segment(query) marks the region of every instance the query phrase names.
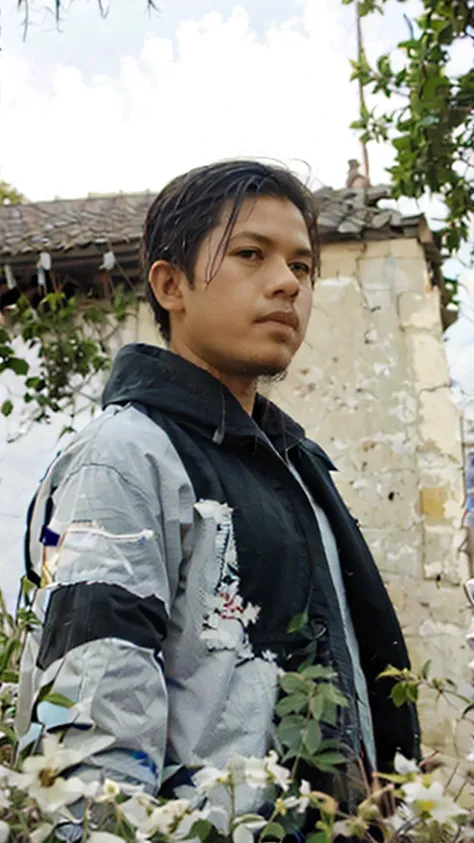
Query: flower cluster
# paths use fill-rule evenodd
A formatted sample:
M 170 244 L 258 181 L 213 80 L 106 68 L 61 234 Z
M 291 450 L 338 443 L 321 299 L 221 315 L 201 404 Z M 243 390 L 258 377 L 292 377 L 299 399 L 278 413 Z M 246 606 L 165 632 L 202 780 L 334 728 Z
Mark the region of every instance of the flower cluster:
M 207 765 L 195 772 L 183 797 L 167 800 L 147 794 L 142 789 L 107 779 L 86 780 L 79 772 L 85 759 L 106 749 L 112 738 L 97 735 L 92 728 L 79 751 L 66 745 L 64 733 L 43 734 L 39 753 L 27 755 L 24 750 L 18 763 L 13 723 L 17 682 L 16 662 L 4 658 L 3 684 L 0 689 L 0 843 L 157 843 L 279 843 L 289 836 L 303 834 L 310 843 L 332 843 L 342 837 L 388 843 L 465 843 L 474 839 L 474 816 L 451 796 L 425 765 L 396 754 L 393 774 L 378 774 L 351 815 L 346 814 L 333 796 L 314 788 L 319 771 L 332 775 L 346 758 L 334 743 L 324 738 L 323 724 L 333 722 L 337 707 L 344 707 L 348 702 L 334 684 L 333 669 L 319 665 L 302 666 L 299 671 L 280 675 L 281 697 L 276 707 L 275 747 L 262 758 L 233 755 L 221 770 Z M 232 616 L 220 620 L 231 623 L 247 610 L 246 624 L 256 621 L 255 609 L 236 601 L 226 608 Z M 417 678 L 405 671 L 397 695 L 413 696 Z M 20 648 L 11 646 L 11 628 L 2 640 L 11 654 Z M 306 779 L 298 774 L 303 759 Z M 432 680 L 438 694 L 441 686 L 439 680 Z M 257 805 L 257 812 L 249 813 L 249 805 Z M 393 667 L 389 674 L 397 678 Z

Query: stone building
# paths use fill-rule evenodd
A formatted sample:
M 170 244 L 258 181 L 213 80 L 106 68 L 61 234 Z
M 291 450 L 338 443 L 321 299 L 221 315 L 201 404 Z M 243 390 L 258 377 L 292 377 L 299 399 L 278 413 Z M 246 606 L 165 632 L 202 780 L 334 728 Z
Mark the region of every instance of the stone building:
M 467 680 L 469 656 L 464 639 L 470 617 L 460 585 L 470 572 L 465 533 L 462 527 L 464 496 L 460 418 L 450 392 L 450 378 L 441 334 L 449 319 L 444 307 L 438 252 L 423 216 L 405 217 L 377 205 L 388 193 L 382 188 L 319 191 L 323 273 L 315 291 L 312 317 L 306 341 L 297 356 L 286 379 L 274 387 L 272 395 L 327 450 L 339 469 L 335 479 L 354 516 L 358 519 L 400 615 L 415 666 L 431 660 L 433 676 L 450 676 L 456 681 Z M 9 305 L 23 288 L 34 301 L 38 283 L 47 287 L 51 271 L 85 289 L 124 272 L 135 282 L 139 279 L 138 244 L 142 220 L 151 198 L 146 193 L 0 208 L 0 258 L 4 269 L 4 283 L 0 290 L 0 309 Z M 52 453 L 63 421 L 59 418 L 46 428 L 34 428 L 14 443 L 0 446 L 0 575 L 11 591 L 21 568 L 22 517 L 29 498 Z M 464 755 L 466 737 L 455 733 L 455 710 L 429 699 L 421 700 L 425 744 L 451 756 L 456 753 L 456 739 Z M 138 319 L 125 325 L 120 341 L 159 342 L 146 304 L 140 304 Z M 5 438 L 9 421 L 3 420 Z

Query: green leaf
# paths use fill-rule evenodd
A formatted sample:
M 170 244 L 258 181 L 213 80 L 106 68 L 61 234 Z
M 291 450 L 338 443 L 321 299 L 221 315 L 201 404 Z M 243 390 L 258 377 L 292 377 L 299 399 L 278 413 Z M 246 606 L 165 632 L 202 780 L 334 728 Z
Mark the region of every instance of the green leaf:
M 197 837 L 201 841 L 205 841 L 211 834 L 214 830 L 214 827 L 211 822 L 203 819 L 198 819 L 192 826 L 190 830 L 189 837 L 193 839 Z
M 277 704 L 275 708 L 276 714 L 281 717 L 290 713 L 302 711 L 308 705 L 308 695 L 297 693 L 282 698 Z
M 0 732 L 4 733 L 6 739 L 11 745 L 16 746 L 18 739 L 15 730 L 8 724 L 0 720 Z M 3 742 L 4 738 L 0 738 L 0 743 Z
M 262 839 L 270 838 L 278 840 L 282 840 L 286 834 L 285 830 L 282 825 L 276 822 L 269 822 L 263 831 L 262 835 Z
M 418 699 L 419 691 L 418 687 L 414 685 L 410 685 L 408 686 L 407 687 L 407 697 L 408 701 L 410 701 L 414 703 L 416 703 Z
M 6 644 L 4 648 L 0 653 L 0 682 L 2 679 L 4 671 L 11 668 L 15 654 L 20 647 L 20 641 L 16 638 L 11 638 Z
M 39 391 L 45 387 L 46 385 L 44 378 L 37 376 L 26 378 L 25 385 L 28 389 L 34 389 L 35 391 Z
M 379 679 L 388 677 L 389 678 L 393 677 L 394 678 L 399 678 L 403 676 L 403 672 L 398 668 L 392 666 L 388 666 L 385 670 L 380 673 L 377 678 Z
M 333 726 L 337 726 L 337 719 L 338 713 L 337 706 L 331 701 L 324 700 L 324 704 L 323 713 L 321 717 L 321 721 L 329 725 Z
M 324 831 L 320 831 L 312 834 L 306 838 L 306 843 L 330 843 L 330 839 Z
M 346 696 L 337 688 L 333 684 L 328 684 L 325 690 L 325 694 L 326 700 L 333 703 L 338 706 L 343 707 L 349 707 L 349 702 Z
M 322 737 L 319 723 L 315 720 L 311 720 L 305 730 L 303 737 L 304 743 L 310 754 L 315 754 L 319 749 Z
M 302 677 L 305 679 L 327 679 L 336 678 L 337 674 L 332 667 L 321 665 L 313 665 L 305 668 L 301 673 Z
M 312 763 L 315 767 L 324 772 L 335 772 L 337 766 L 345 762 L 345 756 L 338 752 L 327 752 L 314 756 L 313 755 Z
M 19 679 L 19 675 L 18 671 L 6 670 L 2 672 L 2 681 L 8 683 L 18 684 Z
M 326 751 L 330 749 L 333 750 L 339 750 L 340 744 L 340 740 L 335 738 L 330 739 L 324 739 L 321 741 L 320 752 Z
M 8 400 L 4 401 L 1 407 L 1 412 L 6 418 L 10 415 L 13 410 L 13 405 L 12 401 L 7 399 Z
M 308 623 L 308 613 L 304 612 L 293 617 L 288 626 L 288 632 L 293 633 L 297 632 L 304 628 Z
M 73 426 L 69 425 L 65 425 L 62 429 L 59 435 L 58 439 L 60 439 L 64 436 L 68 434 L 72 434 L 76 433 L 76 430 Z
M 420 675 L 422 679 L 426 681 L 429 677 L 429 673 L 431 665 L 431 660 L 428 660 L 428 661 L 424 663 L 420 671 Z
M 57 692 L 53 692 L 48 694 L 44 697 L 42 701 L 50 703 L 61 707 L 70 708 L 74 706 L 74 702 L 66 696 Z
M 310 702 L 310 711 L 312 716 L 315 720 L 319 722 L 322 718 L 325 702 L 323 695 L 318 693 L 314 696 L 313 696 Z
M 54 679 L 42 687 L 41 687 L 38 693 L 36 700 L 36 705 L 43 701 L 50 693 L 54 684 Z
M 407 687 L 405 683 L 397 683 L 391 690 L 390 696 L 395 706 L 398 708 L 405 704 L 408 700 Z
M 302 731 L 305 722 L 305 718 L 300 715 L 289 715 L 280 722 L 277 728 L 278 737 L 283 744 L 295 751 L 297 751 L 301 745 Z
M 311 688 L 308 683 L 304 680 L 300 674 L 296 673 L 287 673 L 282 677 L 280 679 L 280 685 L 285 692 L 291 694 L 296 693 L 309 694 Z
M 29 369 L 29 365 L 26 360 L 20 358 L 12 357 L 8 361 L 8 367 L 12 370 L 18 375 L 26 375 Z

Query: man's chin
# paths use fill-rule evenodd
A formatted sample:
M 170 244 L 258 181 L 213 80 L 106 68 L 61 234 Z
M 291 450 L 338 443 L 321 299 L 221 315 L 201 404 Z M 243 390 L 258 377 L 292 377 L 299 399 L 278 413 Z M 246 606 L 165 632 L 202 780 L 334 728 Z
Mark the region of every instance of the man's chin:
M 289 362 L 282 363 L 277 361 L 252 361 L 241 364 L 239 374 L 246 377 L 265 380 L 265 382 L 283 379 L 286 375 L 289 367 Z
M 258 380 L 260 385 L 263 386 L 271 385 L 283 381 L 286 377 L 288 373 L 288 367 L 275 373 L 266 373 L 259 376 Z

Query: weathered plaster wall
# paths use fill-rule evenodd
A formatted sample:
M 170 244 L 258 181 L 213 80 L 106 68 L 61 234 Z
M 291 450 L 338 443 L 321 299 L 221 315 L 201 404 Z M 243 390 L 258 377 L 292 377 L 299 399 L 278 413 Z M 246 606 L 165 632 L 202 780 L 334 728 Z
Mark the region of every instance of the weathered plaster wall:
M 459 582 L 469 574 L 461 522 L 464 495 L 459 416 L 450 396 L 450 382 L 441 334 L 438 292 L 430 289 L 423 252 L 416 240 L 395 240 L 387 242 L 330 245 L 323 249 L 322 279 L 316 289 L 309 334 L 285 381 L 273 387 L 273 398 L 305 425 L 307 432 L 325 447 L 339 468 L 336 480 L 353 514 L 358 518 L 400 614 L 414 664 L 432 660 L 433 674 L 468 680 L 468 655 L 464 637 L 470 619 Z M 12 602 L 22 565 L 23 522 L 26 506 L 43 471 L 57 449 L 57 438 L 65 420 L 58 418 L 49 426 L 35 427 L 13 444 L 5 445 L 7 426 L 15 425 L 15 418 L 0 421 L 0 528 L 0 582 Z M 453 755 L 454 711 L 445 706 L 421 702 L 426 744 Z M 147 307 L 142 305 L 138 324 L 130 322 L 122 331 L 119 344 L 132 341 L 156 342 L 158 338 Z M 90 414 L 86 407 L 78 422 L 85 424 Z M 469 737 L 459 735 L 463 754 Z
M 433 674 L 467 681 L 469 657 L 464 638 L 470 617 L 460 583 L 469 575 L 464 532 L 461 528 L 464 495 L 460 418 L 450 393 L 450 378 L 442 340 L 438 290 L 430 288 L 423 251 L 415 239 L 328 246 L 323 251 L 322 278 L 315 293 L 312 317 L 307 337 L 286 380 L 274 388 L 273 395 L 330 454 L 340 471 L 334 477 L 353 514 L 358 518 L 400 615 L 413 661 L 417 666 L 431 659 Z M 454 711 L 445 705 L 434 706 L 432 699 L 422 703 L 425 742 L 443 752 L 453 754 Z

